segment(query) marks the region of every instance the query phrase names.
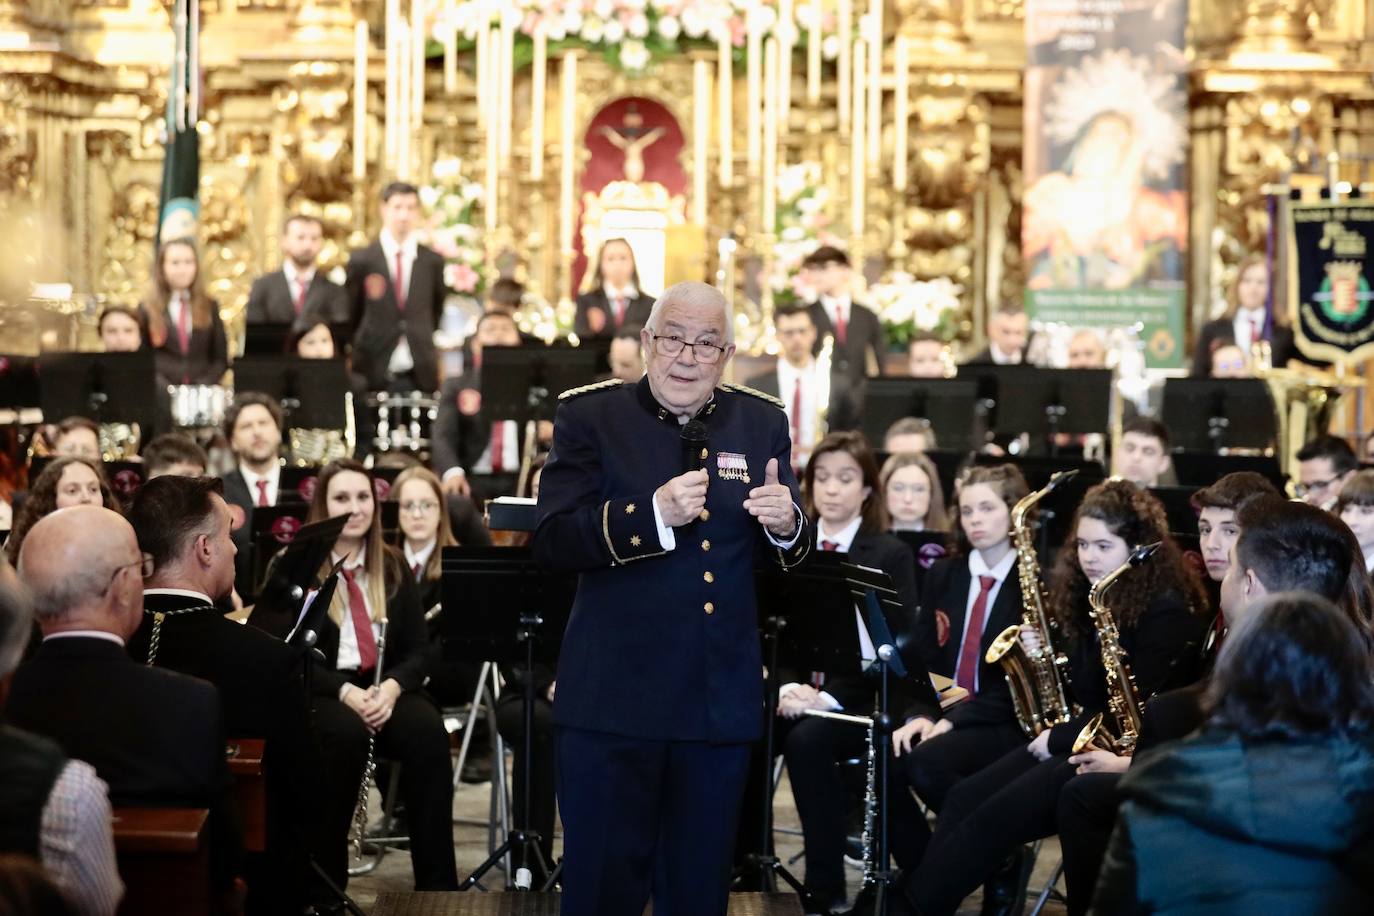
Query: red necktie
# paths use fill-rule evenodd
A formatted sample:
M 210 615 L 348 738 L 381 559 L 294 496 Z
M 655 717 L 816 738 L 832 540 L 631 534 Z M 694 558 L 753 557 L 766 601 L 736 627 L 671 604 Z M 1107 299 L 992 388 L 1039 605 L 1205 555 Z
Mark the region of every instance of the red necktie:
M 406 293 L 407 289 L 403 275 L 403 258 L 402 251 L 398 247 L 395 257 L 395 270 L 393 276 L 397 306 L 399 311 L 404 311 L 406 304 Z
M 836 343 L 842 346 L 846 343 L 847 333 L 847 326 L 845 316 L 844 307 L 842 303 L 836 303 L 835 336 Z
M 411 568 L 412 574 L 415 579 L 419 580 L 421 572 L 421 565 L 418 563 L 412 563 Z
M 493 473 L 501 473 L 504 469 L 503 453 L 504 437 L 504 421 L 495 421 L 492 428 L 490 454 L 491 468 Z
M 829 540 L 822 540 L 821 543 L 822 550 L 827 551 L 837 551 L 839 546 L 838 542 Z
M 268 498 L 268 481 L 261 479 L 255 482 L 258 491 L 256 507 L 267 507 L 271 505 Z
M 302 314 L 305 303 L 308 287 L 308 282 L 303 278 L 298 278 L 298 291 L 295 303 L 295 311 L 298 316 Z
M 360 659 L 359 670 L 364 672 L 372 670 L 375 666 L 377 658 L 377 648 L 375 638 L 362 591 L 355 578 L 353 571 L 346 569 L 341 570 L 346 583 L 350 613 L 353 624 Z
M 793 458 L 795 464 L 801 444 L 802 383 L 800 375 L 795 380 L 792 402 L 791 431 Z
M 988 595 L 997 581 L 994 577 L 983 575 L 979 577 L 980 591 L 974 603 L 961 649 L 956 676 L 956 683 L 971 694 L 976 694 L 977 676 L 980 657 L 981 638 L 986 618 Z
M 625 318 L 626 304 L 626 299 L 622 296 L 616 298 L 614 303 L 615 307 L 615 316 L 617 330 L 621 327 Z
M 184 296 L 178 296 L 180 307 L 178 318 L 178 333 L 180 348 L 184 356 L 189 353 L 190 333 L 190 311 L 189 304 Z

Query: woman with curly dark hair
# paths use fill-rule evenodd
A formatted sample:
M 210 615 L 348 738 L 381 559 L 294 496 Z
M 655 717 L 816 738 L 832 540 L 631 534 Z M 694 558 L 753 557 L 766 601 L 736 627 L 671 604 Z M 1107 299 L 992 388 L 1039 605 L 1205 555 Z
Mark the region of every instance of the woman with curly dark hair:
M 59 457 L 49 462 L 33 484 L 26 499 L 15 517 L 13 527 L 5 544 L 5 554 L 10 563 L 17 566 L 19 552 L 28 530 L 42 518 L 58 509 L 79 505 L 100 505 L 115 511 L 121 511 L 121 506 L 104 477 L 100 464 L 78 457 Z
M 1057 651 L 1067 652 L 1071 698 L 1082 711 L 1077 718 L 1042 732 L 1025 748 L 1018 748 L 954 787 L 945 799 L 936 831 L 919 867 L 903 887 L 908 899 L 924 914 L 954 913 L 962 899 L 986 881 L 985 898 L 1014 907 L 1023 893 L 1030 865 L 1022 845 L 1055 833 L 1055 804 L 1059 790 L 1076 772 L 1067 761 L 1076 737 L 1094 714 L 1105 713 L 1109 723 L 1107 680 L 1087 599 L 1092 585 L 1126 562 L 1134 547 L 1159 542 L 1152 559 L 1123 573 L 1104 600 L 1116 623 L 1142 703 L 1161 690 L 1191 682 L 1198 675 L 1207 601 L 1200 579 L 1169 535 L 1164 509 L 1156 498 L 1127 481 L 1109 480 L 1086 493 L 1051 570 L 1048 606 Z M 1035 648 L 1040 634 L 1022 628 L 1023 641 Z

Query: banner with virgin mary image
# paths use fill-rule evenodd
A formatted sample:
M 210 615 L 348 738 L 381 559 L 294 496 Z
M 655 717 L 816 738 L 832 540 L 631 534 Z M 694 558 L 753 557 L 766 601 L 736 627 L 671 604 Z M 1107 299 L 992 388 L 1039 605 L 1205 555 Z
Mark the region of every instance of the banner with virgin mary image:
M 1025 307 L 1033 320 L 1096 328 L 1136 327 L 1144 344 L 1147 367 L 1181 367 L 1184 355 L 1186 245 L 1188 240 L 1186 59 L 1183 51 L 1187 9 L 1185 0 L 1026 0 L 1028 60 L 1025 76 L 1022 245 L 1026 271 Z

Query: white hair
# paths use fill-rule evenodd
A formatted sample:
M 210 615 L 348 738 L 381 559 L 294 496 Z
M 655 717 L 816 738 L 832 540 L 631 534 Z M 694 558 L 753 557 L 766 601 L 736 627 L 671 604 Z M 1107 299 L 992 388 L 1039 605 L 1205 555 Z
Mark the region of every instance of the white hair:
M 720 307 L 724 317 L 724 334 L 726 344 L 733 344 L 735 339 L 734 323 L 732 310 L 726 297 L 715 287 L 707 283 L 696 281 L 686 281 L 677 283 L 665 290 L 655 301 L 645 326 L 651 330 L 657 329 L 662 310 L 668 305 L 675 304 L 682 305 Z

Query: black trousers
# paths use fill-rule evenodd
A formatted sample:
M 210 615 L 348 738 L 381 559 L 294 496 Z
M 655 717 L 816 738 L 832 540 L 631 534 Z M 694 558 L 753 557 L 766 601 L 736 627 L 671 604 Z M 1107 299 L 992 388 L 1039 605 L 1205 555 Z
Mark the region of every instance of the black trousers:
M 1115 822 L 1119 799 L 1117 789 L 1122 775 L 1113 773 L 1088 773 L 1072 777 L 1061 789 L 1057 809 L 1057 825 L 1061 844 L 1068 901 L 1067 909 L 1070 916 L 1083 916 L 1090 909 L 1097 880 Z
M 375 736 L 375 757 L 393 759 L 401 765 L 400 790 L 405 803 L 413 872 L 416 890 L 456 890 L 458 882 L 452 830 L 452 765 L 448 735 L 435 704 L 424 693 L 409 691 L 399 696 L 390 718 Z M 360 717 L 340 702 L 335 709 L 317 708 L 317 724 L 349 748 L 361 739 L 364 757 L 366 753 L 367 730 Z M 357 781 L 351 786 L 352 798 L 356 801 L 358 786 Z
M 552 705 L 546 698 L 536 697 L 532 709 L 532 742 L 529 750 L 524 745 L 523 701 L 518 691 L 503 694 L 496 707 L 497 730 L 501 737 L 513 750 L 513 790 L 514 824 L 516 829 L 538 831 L 540 838 L 539 845 L 545 860 L 552 868 L 552 846 L 556 808 Z M 530 767 L 530 819 L 528 824 L 523 820 L 525 767 Z
M 641 916 L 652 893 L 654 916 L 726 916 L 734 836 L 751 745 L 646 739 L 554 726 L 558 803 L 565 831 L 562 916 Z
M 315 839 L 315 858 L 332 882 L 342 889 L 348 883 L 348 838 L 367 754 L 367 733 L 356 713 L 335 698 L 315 697 L 312 701 L 312 718 L 321 754 L 323 773 L 319 783 L 320 807 L 320 822 Z
M 911 752 L 895 759 L 892 783 L 893 798 L 898 797 L 908 786 L 931 809 L 942 815 L 946 797 L 959 780 L 978 772 L 1013 749 L 1023 748 L 1027 742 L 1023 732 L 1014 724 L 999 725 L 972 725 L 959 727 L 913 747 Z M 889 843 L 894 859 L 904 868 L 914 867 L 924 855 L 931 836 L 925 817 L 918 815 L 914 817 L 889 816 Z

